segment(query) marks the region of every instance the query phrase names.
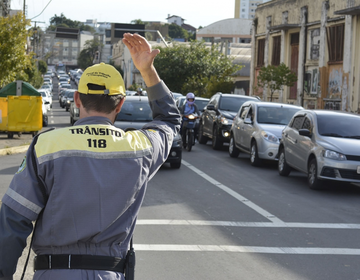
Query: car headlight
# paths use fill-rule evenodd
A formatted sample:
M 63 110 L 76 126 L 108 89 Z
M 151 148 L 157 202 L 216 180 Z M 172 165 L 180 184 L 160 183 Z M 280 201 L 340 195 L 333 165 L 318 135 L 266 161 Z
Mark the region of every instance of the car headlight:
M 329 150 L 325 150 L 323 151 L 323 155 L 326 159 L 327 158 L 335 160 L 341 160 L 339 161 L 347 160 L 346 156 L 345 155 L 334 151 Z
M 266 140 L 273 143 L 277 143 L 277 144 L 279 143 L 279 139 L 273 134 L 269 132 L 263 131 L 262 130 L 261 135 L 261 136 Z
M 226 117 L 221 117 L 220 120 L 221 123 L 225 125 L 231 125 L 233 122 L 233 120 L 225 118 Z
M 70 100 L 65 101 L 69 104 L 71 103 Z

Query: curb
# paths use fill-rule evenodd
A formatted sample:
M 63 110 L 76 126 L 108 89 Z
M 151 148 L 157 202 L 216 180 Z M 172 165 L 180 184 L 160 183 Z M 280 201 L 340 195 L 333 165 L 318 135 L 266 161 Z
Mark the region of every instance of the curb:
M 30 145 L 25 145 L 23 146 L 13 147 L 2 149 L 0 149 L 0 156 L 12 155 L 13 154 L 22 153 L 27 151 Z

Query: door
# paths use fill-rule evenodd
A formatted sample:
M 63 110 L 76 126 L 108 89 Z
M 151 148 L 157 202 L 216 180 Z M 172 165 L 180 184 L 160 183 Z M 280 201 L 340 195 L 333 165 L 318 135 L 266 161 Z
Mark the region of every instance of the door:
M 300 165 L 299 160 L 300 152 L 298 143 L 299 139 L 299 134 L 298 130 L 301 128 L 305 117 L 302 115 L 298 115 L 300 116 L 296 116 L 292 122 L 291 127 L 286 127 L 284 131 L 284 137 L 285 157 L 287 162 L 292 166 L 298 169 Z
M 251 123 L 247 123 L 243 122 L 242 126 L 241 127 L 241 138 L 240 136 L 241 144 L 242 148 L 248 151 L 250 151 L 251 145 L 251 138 L 255 130 L 254 125 L 255 115 L 254 113 L 255 111 L 252 105 L 250 105 L 249 109 L 246 116 L 244 122 L 245 120 L 250 121 L 251 121 Z

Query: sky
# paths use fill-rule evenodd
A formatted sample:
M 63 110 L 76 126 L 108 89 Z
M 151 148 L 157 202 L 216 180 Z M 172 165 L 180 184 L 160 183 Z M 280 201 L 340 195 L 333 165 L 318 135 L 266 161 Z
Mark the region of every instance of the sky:
M 234 14 L 235 0 L 222 0 L 218 1 L 212 0 L 182 0 L 180 1 L 168 0 L 73 0 L 11 0 L 11 9 L 17 9 L 22 10 L 24 1 L 27 7 L 27 17 L 33 21 L 37 21 L 36 25 L 45 28 L 49 25 L 49 21 L 55 14 L 59 16 L 62 12 L 68 19 L 84 22 L 88 19 L 97 19 L 98 22 L 105 22 L 128 23 L 135 19 L 140 19 L 143 21 L 158 21 L 167 22 L 166 17 L 174 15 L 182 17 L 185 21 L 185 23 L 191 25 L 196 28 L 200 26 L 204 27 L 221 20 L 230 18 L 234 18 Z M 36 22 L 32 22 L 33 27 Z

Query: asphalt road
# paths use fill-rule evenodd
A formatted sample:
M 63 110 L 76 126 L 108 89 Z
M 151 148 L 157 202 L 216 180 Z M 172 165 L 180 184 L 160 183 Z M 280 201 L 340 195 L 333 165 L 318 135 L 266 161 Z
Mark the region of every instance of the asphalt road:
M 328 189 L 323 191 L 313 191 L 308 188 L 304 174 L 293 172 L 287 179 L 277 175 L 276 164 L 268 163 L 258 169 L 249 165 L 249 156 L 242 154 L 236 159 L 229 157 L 226 145 L 222 151 L 213 151 L 209 141 L 207 145 L 196 144 L 191 152 L 183 151 L 183 163 L 180 169 L 171 169 L 168 164 L 164 165 L 150 182 L 144 202 L 140 212 L 134 237 L 137 260 L 136 267 L 136 279 L 162 280 L 205 279 L 271 279 L 302 280 L 306 279 L 327 280 L 353 280 L 360 279 L 359 265 L 360 257 L 359 235 L 360 231 L 359 213 L 360 190 L 356 185 L 329 184 Z M 0 196 L 1 198 L 25 154 L 0 157 Z M 52 126 L 59 127 L 69 125 L 68 113 L 54 102 Z M 24 256 L 18 266 L 17 276 L 19 276 Z M 32 271 L 30 266 L 26 279 L 31 279 Z

